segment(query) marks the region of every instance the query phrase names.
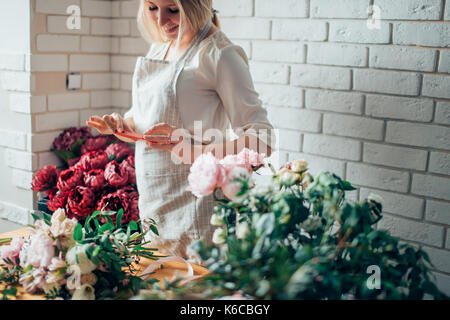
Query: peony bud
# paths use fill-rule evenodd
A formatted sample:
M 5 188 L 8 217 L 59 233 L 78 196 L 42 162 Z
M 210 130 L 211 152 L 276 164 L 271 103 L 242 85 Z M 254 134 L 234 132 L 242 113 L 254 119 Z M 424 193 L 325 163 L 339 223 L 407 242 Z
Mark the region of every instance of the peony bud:
M 214 213 L 211 217 L 210 221 L 211 225 L 218 226 L 223 226 L 225 223 L 224 219 L 215 214 Z
M 72 299 L 73 300 L 95 300 L 95 290 L 91 285 L 87 284 L 83 284 L 78 290 L 77 288 L 73 294 Z
M 226 242 L 227 238 L 227 233 L 226 229 L 221 228 L 217 228 L 214 232 L 212 241 L 216 244 L 223 244 Z
M 298 173 L 302 172 L 307 170 L 308 163 L 304 160 L 296 160 L 292 162 L 291 166 L 291 170 Z

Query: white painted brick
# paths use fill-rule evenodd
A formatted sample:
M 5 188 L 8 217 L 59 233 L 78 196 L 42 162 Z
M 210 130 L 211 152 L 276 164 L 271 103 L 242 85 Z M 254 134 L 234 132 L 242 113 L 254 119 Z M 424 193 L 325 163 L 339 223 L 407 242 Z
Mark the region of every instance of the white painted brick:
M 444 174 L 450 176 L 450 153 L 432 152 L 431 151 L 430 156 L 429 168 L 428 171 L 431 172 L 435 173 Z
M 450 75 L 437 75 L 425 74 L 423 80 L 422 95 L 426 96 L 450 99 Z
M 413 174 L 411 193 L 415 194 L 422 195 L 445 200 L 450 200 L 450 178 L 419 174 Z
M 282 0 L 274 1 L 260 0 L 256 0 L 255 5 L 255 16 L 262 17 L 276 17 L 299 18 L 304 18 L 308 16 L 308 2 L 305 0 Z
M 439 66 L 438 71 L 442 73 L 450 73 L 450 51 L 440 51 L 440 53 Z
M 386 133 L 386 141 L 389 142 L 422 147 L 429 147 L 450 150 L 450 128 L 440 126 L 411 123 L 389 121 L 387 124 Z
M 114 36 L 126 36 L 130 35 L 130 21 L 126 19 L 113 19 L 111 23 L 111 34 Z
M 359 141 L 322 135 L 305 134 L 303 144 L 303 152 L 311 154 L 347 160 L 352 160 L 357 161 L 361 160 L 361 144 Z
M 440 23 L 430 23 L 408 22 L 403 22 L 399 23 L 395 23 L 393 29 L 393 44 L 408 45 L 430 46 L 433 47 L 450 47 L 450 24 Z
M 15 149 L 22 150 L 26 150 L 27 148 L 27 137 L 26 133 L 13 131 L 0 130 L 0 146 Z
M 431 99 L 399 97 L 378 95 L 366 95 L 366 114 L 373 117 L 417 121 L 428 122 L 432 120 L 433 114 L 433 102 Z
M 360 0 L 356 1 L 352 0 L 311 0 L 310 9 L 312 19 L 313 18 L 359 18 L 368 19 L 368 14 L 369 0 Z
M 364 67 L 367 63 L 367 49 L 362 46 L 341 44 L 325 43 L 310 43 L 308 46 L 307 63 L 312 64 L 336 65 L 341 66 L 353 66 Z
M 276 128 L 280 128 L 297 130 L 309 132 L 319 132 L 320 130 L 321 114 L 317 112 L 294 108 L 268 107 L 268 118 Z
M 380 14 L 382 19 L 414 20 L 439 20 L 441 15 L 441 0 L 397 0 L 393 1 L 389 0 L 375 0 L 374 5 L 378 6 L 381 10 Z
M 31 190 L 31 184 L 33 176 L 33 172 L 25 171 L 17 169 L 13 169 L 11 170 L 12 174 L 11 181 L 13 185 L 19 188 L 27 190 Z
M 80 111 L 80 121 L 78 125 L 80 126 L 84 126 L 86 125 L 86 121 L 93 115 L 97 115 L 102 116 L 107 114 L 111 114 L 112 112 L 117 111 L 110 108 L 103 108 L 101 109 L 88 109 Z M 92 131 L 93 133 L 96 132 L 97 132 L 94 128 Z
M 107 55 L 85 55 L 82 54 L 78 55 L 70 55 L 70 71 L 87 71 L 91 72 L 98 71 L 110 71 L 110 57 Z
M 447 228 L 447 233 L 446 244 L 445 248 L 446 246 L 446 249 L 450 249 L 450 228 Z
M 131 91 L 132 89 L 132 81 L 133 75 L 131 74 L 121 74 L 120 79 L 120 89 L 124 90 L 128 90 Z
M 108 19 L 92 19 L 91 22 L 92 26 L 91 27 L 91 34 L 96 35 L 112 35 L 112 20 Z
M 23 225 L 27 225 L 29 222 L 29 217 L 30 213 L 28 209 L 21 207 L 18 206 L 14 204 L 5 202 L 4 201 L 0 201 L 0 218 L 4 218 L 9 220 Z
M 220 20 L 221 28 L 230 39 L 249 39 L 253 40 L 260 39 L 270 39 L 270 21 L 266 19 L 254 18 L 223 18 Z
M 63 71 L 67 71 L 68 67 L 68 59 L 67 55 L 43 54 L 33 54 L 31 57 L 31 72 L 50 72 Z
M 111 13 L 113 18 L 116 18 L 121 16 L 121 1 L 113 1 L 111 4 Z
M 446 1 L 445 10 L 444 20 L 450 20 L 450 2 Z
M 41 168 L 44 166 L 48 165 L 52 165 L 58 167 L 62 166 L 63 164 L 59 157 L 54 153 L 52 152 L 43 152 L 38 154 L 38 159 L 39 167 Z
M 364 101 L 363 96 L 357 93 L 319 90 L 308 89 L 306 90 L 305 101 L 306 108 L 310 109 L 319 110 L 330 111 L 342 113 L 361 114 Z
M 121 16 L 124 17 L 128 17 L 133 18 L 137 17 L 137 14 L 139 6 L 139 0 L 133 0 L 129 1 L 121 1 Z
M 345 170 L 345 162 L 343 161 L 321 157 L 303 153 L 298 153 L 290 152 L 288 156 L 289 161 L 297 160 L 302 159 L 306 160 L 308 163 L 308 171 L 314 176 L 318 174 L 319 172 L 324 170 L 329 172 L 334 173 L 343 178 Z
M 426 203 L 425 219 L 429 221 L 437 223 L 450 225 L 450 203 L 441 201 L 429 200 L 427 200 Z
M 79 125 L 79 118 L 78 111 L 73 111 L 69 112 L 48 113 L 40 115 L 36 115 L 35 122 L 35 132 L 48 131 L 59 129 L 66 129 L 66 128 Z
M 121 74 L 117 73 L 113 73 L 111 74 L 112 78 L 112 88 L 115 89 L 120 89 L 121 82 L 120 79 Z M 128 72 L 130 71 L 125 71 Z
M 380 46 L 372 46 L 370 49 L 370 55 L 369 66 L 374 68 L 395 69 L 399 69 L 415 71 L 427 71 L 432 72 L 434 69 L 437 55 L 435 50 L 402 47 Z
M 302 144 L 301 133 L 297 132 L 298 131 L 286 130 L 283 129 L 279 130 L 279 138 L 277 142 L 277 147 L 280 149 L 298 152 L 302 151 L 301 150 Z
M 422 150 L 401 147 L 370 143 L 364 143 L 363 162 L 401 168 L 420 170 L 426 170 L 427 152 Z
M 302 107 L 303 103 L 303 89 L 284 85 L 266 84 L 256 83 L 255 86 L 256 91 L 260 94 L 260 98 L 263 102 L 263 103 L 275 106 L 283 106 L 298 107 Z
M 133 73 L 136 63 L 136 57 L 126 56 L 117 56 L 113 55 L 115 56 L 111 56 L 111 71 L 116 72 L 122 72 Z
M 107 37 L 86 37 L 84 35 L 81 39 L 81 51 L 89 53 L 109 53 L 111 52 L 112 44 L 112 39 Z
M 80 50 L 80 36 L 58 35 L 53 35 L 43 34 L 41 35 L 37 35 L 37 50 L 40 52 L 76 52 Z
M 82 0 L 81 7 L 81 12 L 82 16 L 95 17 L 106 17 L 110 18 L 112 15 L 112 3 L 108 1 L 83 0 Z
M 449 273 L 450 271 L 450 251 L 435 248 L 427 247 L 423 246 L 423 250 L 428 253 L 430 259 L 432 264 L 434 265 L 434 268 L 440 271 Z
M 450 102 L 437 102 L 436 107 L 435 117 L 434 121 L 438 123 L 450 125 Z
M 270 63 L 250 61 L 249 66 L 252 77 L 255 82 L 283 84 L 287 84 L 289 80 L 289 69 L 288 65 L 276 63 Z
M 116 38 L 118 37 L 114 38 L 111 38 L 111 51 L 110 53 L 114 54 L 118 54 L 120 50 L 120 38 Z
M 19 169 L 27 171 L 34 171 L 38 169 L 37 157 L 36 154 L 10 149 L 6 149 L 5 152 L 5 161 L 7 165 L 11 168 Z
M 402 95 L 419 95 L 420 83 L 421 79 L 419 74 L 410 72 L 386 71 L 381 70 L 357 69 L 354 72 L 354 82 L 353 86 L 355 90 L 361 91 L 382 93 L 386 93 Z
M 91 107 L 94 108 L 104 107 L 108 107 L 112 106 L 112 92 L 110 91 L 94 91 L 92 92 L 91 93 Z
M 59 131 L 52 131 L 54 132 L 42 133 L 34 133 L 30 135 L 31 143 L 31 151 L 34 152 L 39 152 L 48 151 L 51 149 L 54 139 L 58 137 L 61 132 Z
M 140 38 L 121 38 L 120 41 L 120 53 L 123 54 L 144 55 L 146 55 L 149 50 L 149 45 L 147 42 Z
M 130 29 L 130 35 L 133 37 L 141 37 L 141 34 L 139 29 L 138 28 L 137 21 L 134 19 L 129 21 Z
M 367 199 L 370 193 L 374 193 L 377 194 L 383 198 L 383 207 L 382 211 L 385 212 L 404 216 L 409 218 L 418 219 L 422 219 L 423 210 L 425 201 L 423 199 L 407 195 L 397 193 L 365 188 L 360 188 L 360 196 L 359 200 Z
M 112 107 L 121 107 L 125 108 L 126 107 L 128 108 L 131 104 L 131 95 L 129 91 L 119 91 L 115 90 L 117 91 L 113 91 L 112 96 Z
M 384 122 L 380 120 L 376 120 L 358 116 L 333 114 L 324 114 L 324 124 L 323 122 L 324 133 L 349 137 L 362 138 L 372 140 L 382 140 L 383 136 Z
M 55 14 L 68 15 L 67 10 L 68 7 L 72 5 L 80 5 L 80 0 L 36 0 L 36 12 L 40 13 L 51 14 Z
M 253 0 L 213 0 L 213 8 L 219 11 L 219 17 L 226 17 L 245 16 L 249 17 L 253 15 Z
M 325 41 L 327 38 L 327 23 L 323 21 L 306 20 L 284 19 L 282 20 L 273 20 L 272 25 L 272 39 L 279 40 L 307 41 Z M 246 30 L 245 28 L 240 30 Z
M 410 240 L 419 242 L 430 245 L 437 246 L 442 246 L 444 234 L 443 228 L 438 226 L 433 225 L 414 221 L 406 219 L 396 217 L 385 214 L 383 218 L 378 222 L 378 229 L 384 230 L 388 230 L 394 236 L 396 236 L 406 240 Z
M 67 26 L 67 22 L 68 16 L 47 16 L 47 32 L 57 34 L 89 34 L 90 26 L 90 20 L 87 18 L 80 17 L 80 29 L 69 29 Z
M 47 104 L 46 96 L 37 96 L 24 93 L 10 93 L 10 102 L 9 106 L 11 110 L 16 112 L 29 114 L 40 113 L 45 112 Z
M 89 93 L 85 92 L 79 92 L 75 93 L 54 94 L 48 96 L 48 107 L 49 111 L 58 111 L 79 109 L 88 108 L 89 106 Z
M 291 72 L 291 84 L 294 85 L 306 87 L 332 89 L 345 90 L 349 90 L 351 86 L 351 72 L 349 69 L 332 67 L 305 65 L 293 65 Z
M 252 59 L 262 61 L 282 62 L 305 63 L 305 45 L 301 43 L 294 42 L 288 41 L 272 41 L 253 41 L 253 46 Z
M 435 282 L 438 288 L 448 296 L 450 296 L 450 276 L 447 275 L 442 273 L 436 272 L 432 272 L 435 278 L 434 282 Z
M 21 71 L 25 70 L 25 55 L 21 54 L 4 53 L 0 53 L 0 70 Z
M 31 88 L 31 74 L 28 72 L 6 71 L 2 71 L 4 72 L 0 72 L 0 85 L 3 90 L 12 91 L 20 91 L 29 92 Z
M 367 21 L 330 21 L 330 28 L 329 41 L 334 42 L 363 43 L 372 44 L 370 43 L 376 44 L 389 43 L 390 39 L 390 27 L 388 22 L 381 21 L 380 29 L 369 29 L 367 26 Z
M 347 163 L 347 180 L 356 185 L 371 187 L 386 190 L 402 192 L 407 192 L 409 183 L 409 173 L 406 172 L 388 169 L 357 163 Z
M 82 81 L 82 88 L 87 90 L 92 89 L 110 89 L 112 86 L 112 78 L 110 73 L 91 73 L 87 74 L 83 74 Z

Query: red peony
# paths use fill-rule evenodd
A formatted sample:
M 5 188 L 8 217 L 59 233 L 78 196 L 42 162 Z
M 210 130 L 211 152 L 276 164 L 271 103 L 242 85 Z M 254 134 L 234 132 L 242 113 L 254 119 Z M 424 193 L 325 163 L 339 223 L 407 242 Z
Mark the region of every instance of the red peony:
M 90 188 L 86 187 L 78 186 L 71 190 L 68 195 L 67 199 L 66 208 L 66 212 L 69 218 L 73 218 L 74 217 L 78 220 L 82 220 L 92 213 L 95 209 L 95 194 Z
M 46 166 L 45 166 L 36 173 L 32 180 L 31 187 L 32 185 L 32 190 L 38 192 L 42 191 L 46 191 L 55 187 L 57 182 L 58 175 L 58 171 L 55 166 L 48 165 Z
M 97 210 L 114 211 L 118 212 L 121 208 L 124 211 L 122 219 L 122 223 L 127 223 L 131 221 L 135 221 L 139 220 L 139 213 L 137 209 L 137 205 L 127 192 L 120 192 L 119 190 L 105 196 L 98 202 L 97 206 Z M 111 217 L 114 222 L 116 222 L 116 215 L 112 216 Z
M 117 143 L 111 144 L 107 147 L 105 151 L 108 155 L 109 156 L 113 156 L 115 160 L 119 161 L 119 162 L 124 158 L 134 154 L 134 150 L 127 144 L 123 142 L 119 142 Z
M 89 171 L 93 169 L 103 169 L 108 162 L 109 162 L 109 158 L 106 152 L 105 152 L 101 150 L 96 150 L 98 151 L 91 151 L 87 153 L 82 156 L 79 162 L 80 167 L 85 171 Z
M 116 187 L 120 187 L 126 185 L 128 182 L 128 174 L 127 169 L 126 169 L 120 165 L 114 160 L 107 164 L 105 169 L 104 174 L 106 180 L 111 186 Z
M 59 174 L 57 185 L 57 188 L 61 191 L 69 191 L 77 186 L 82 185 L 83 185 L 83 172 L 77 168 L 72 167 L 63 171 Z
M 124 159 L 122 163 L 126 162 L 129 165 L 134 168 L 135 168 L 135 157 L 132 155 L 129 156 L 125 159 Z
M 55 139 L 53 143 L 53 147 L 57 150 L 64 151 L 71 150 L 75 143 L 80 139 L 86 139 L 92 137 L 91 133 L 90 128 L 86 127 L 72 127 L 65 130 Z
M 60 208 L 64 208 L 66 205 L 69 192 L 67 191 L 61 192 L 60 190 L 60 192 L 56 194 L 52 197 L 50 199 L 47 203 L 47 207 L 52 211 L 55 211 Z
M 104 171 L 101 169 L 94 169 L 84 173 L 84 182 L 87 187 L 89 187 L 95 191 L 102 189 L 104 187 L 106 180 L 105 182 Z
M 88 138 L 84 143 L 81 149 L 81 153 L 84 154 L 87 152 L 92 151 L 99 150 L 103 150 L 107 147 L 108 139 L 106 136 L 97 136 L 99 137 Z
M 75 157 L 77 158 L 68 159 L 67 162 L 68 166 L 71 167 L 77 164 L 81 157 Z
M 125 161 L 129 158 L 133 156 L 130 156 L 119 165 L 127 172 L 128 176 L 128 183 L 135 185 L 136 185 L 136 177 L 135 170 L 134 166 L 131 166 L 129 162 Z

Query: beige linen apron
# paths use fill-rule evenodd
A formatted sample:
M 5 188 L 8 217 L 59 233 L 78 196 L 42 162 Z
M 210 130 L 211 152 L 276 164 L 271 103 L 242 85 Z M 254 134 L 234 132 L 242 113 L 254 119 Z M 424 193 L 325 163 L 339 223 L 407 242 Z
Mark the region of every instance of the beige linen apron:
M 144 141 L 138 141 L 136 145 L 135 158 L 137 185 L 139 196 L 139 208 L 141 220 L 151 218 L 156 221 L 160 236 L 155 236 L 152 232 L 148 232 L 148 240 L 152 240 L 151 245 L 160 247 L 162 253 L 179 256 L 196 263 L 202 262 L 188 249 L 190 245 L 200 239 L 204 240 L 207 245 L 211 243 L 214 229 L 210 224 L 210 218 L 214 211 L 214 202 L 211 196 L 197 199 L 187 190 L 190 165 L 184 164 L 175 164 L 171 159 L 171 152 L 149 148 Z M 187 50 L 179 60 L 174 62 L 138 57 L 133 78 L 133 116 L 137 131 L 143 133 L 159 122 L 165 122 L 178 128 L 184 128 L 176 103 L 177 87 L 178 79 L 186 63 L 194 54 L 199 44 L 205 37 L 211 28 L 209 22 L 195 37 Z

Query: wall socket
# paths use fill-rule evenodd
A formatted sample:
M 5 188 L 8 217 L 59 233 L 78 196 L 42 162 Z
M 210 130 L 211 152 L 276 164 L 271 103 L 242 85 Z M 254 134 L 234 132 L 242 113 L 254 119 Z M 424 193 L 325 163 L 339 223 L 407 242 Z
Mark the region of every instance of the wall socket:
M 66 77 L 66 86 L 67 90 L 77 90 L 81 89 L 81 75 L 82 74 L 78 73 L 70 72 L 72 73 L 68 73 Z

